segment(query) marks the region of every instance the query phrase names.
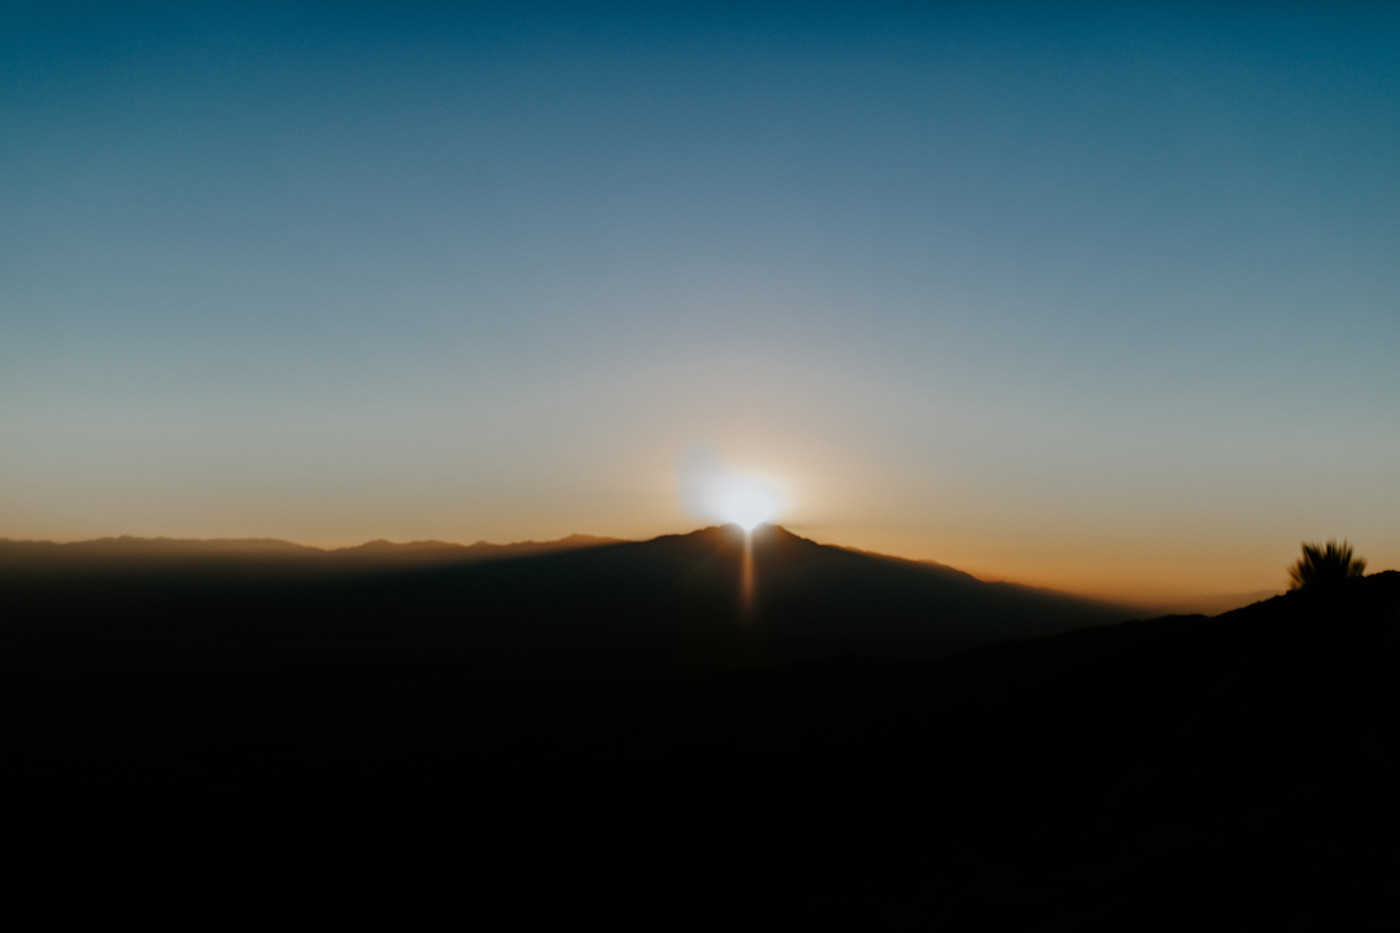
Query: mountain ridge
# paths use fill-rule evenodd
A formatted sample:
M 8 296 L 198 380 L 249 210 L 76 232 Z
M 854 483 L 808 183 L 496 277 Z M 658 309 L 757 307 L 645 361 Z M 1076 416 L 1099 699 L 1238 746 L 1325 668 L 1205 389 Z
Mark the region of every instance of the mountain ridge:
M 499 559 L 553 551 L 621 543 L 622 539 L 576 534 L 545 541 L 530 540 L 500 544 L 480 540 L 470 545 L 432 540 L 399 542 L 377 539 L 346 547 L 324 548 L 271 538 L 229 538 L 195 539 L 190 538 L 121 536 L 65 542 L 0 538 L 0 573 L 21 571 L 60 570 L 93 560 L 133 565 L 153 561 L 233 561 L 252 562 L 293 561 L 308 565 L 354 564 L 368 566 L 376 564 L 422 564 Z
M 35 651 L 63 654 L 68 643 L 44 635 L 54 618 L 71 630 L 106 639 L 123 628 L 160 633 L 151 651 L 179 645 L 217 665 L 215 642 L 318 665 L 315 644 L 337 653 L 418 652 L 423 644 L 457 658 L 516 658 L 523 677 L 539 684 L 558 677 L 609 677 L 624 671 L 741 666 L 850 654 L 884 657 L 934 657 L 988 642 L 1115 622 L 1133 615 L 1126 607 L 983 581 L 947 567 L 862 554 L 805 539 L 777 526 L 763 526 L 747 535 L 734 526 L 715 526 L 643 541 L 518 552 L 487 560 L 339 560 L 234 560 L 72 561 L 59 572 L 0 571 L 0 591 L 16 609 L 12 632 L 26 631 Z M 221 635 L 193 642 L 189 620 Z
M 517 558 L 576 549 L 643 544 L 735 532 L 737 525 L 712 525 L 686 532 L 674 532 L 639 540 L 575 533 L 556 539 L 496 543 L 480 540 L 467 544 L 430 539 L 396 542 L 381 538 L 336 548 L 326 548 L 274 538 L 191 538 L 122 535 L 66 542 L 0 537 L 0 574 L 42 567 L 47 560 L 74 562 L 87 558 L 100 557 L 116 561 L 158 559 L 190 560 L 209 559 L 257 560 L 287 558 L 313 562 L 358 562 L 362 564 L 406 565 Z M 943 576 L 991 586 L 1003 586 L 1052 596 L 1073 598 L 1139 612 L 1141 606 L 1007 580 L 985 580 L 941 562 L 910 558 L 836 544 L 822 543 L 795 533 L 778 524 L 761 525 L 817 547 L 834 549 L 872 559 L 931 571 Z

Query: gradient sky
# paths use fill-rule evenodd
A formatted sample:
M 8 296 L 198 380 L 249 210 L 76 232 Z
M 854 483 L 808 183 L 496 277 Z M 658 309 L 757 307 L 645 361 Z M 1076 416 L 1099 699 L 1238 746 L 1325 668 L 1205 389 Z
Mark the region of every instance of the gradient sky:
M 866 5 L 454 8 L 435 5 L 89 5 L 46 2 L 0 5 L 0 537 L 68 540 L 118 534 L 281 538 L 322 545 L 378 538 L 506 541 L 582 532 L 634 538 L 693 529 L 678 478 L 696 452 L 773 478 L 790 500 L 781 522 L 814 539 L 944 562 L 984 576 L 1132 597 L 1281 588 L 1300 541 L 1346 536 L 1377 570 L 1400 564 L 1400 6 L 942 6 L 923 13 Z

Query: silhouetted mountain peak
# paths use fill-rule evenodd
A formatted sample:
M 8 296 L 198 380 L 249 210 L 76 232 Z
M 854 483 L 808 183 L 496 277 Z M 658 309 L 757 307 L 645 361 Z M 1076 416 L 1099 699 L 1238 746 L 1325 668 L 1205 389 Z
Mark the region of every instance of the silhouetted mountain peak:
M 664 535 L 652 540 L 675 539 L 682 539 L 715 544 L 724 544 L 742 547 L 747 539 L 757 546 L 765 544 L 803 542 L 821 547 L 808 539 L 798 536 L 781 525 L 766 523 L 757 526 L 748 533 L 738 524 L 730 523 L 701 528 L 691 532 L 671 535 Z

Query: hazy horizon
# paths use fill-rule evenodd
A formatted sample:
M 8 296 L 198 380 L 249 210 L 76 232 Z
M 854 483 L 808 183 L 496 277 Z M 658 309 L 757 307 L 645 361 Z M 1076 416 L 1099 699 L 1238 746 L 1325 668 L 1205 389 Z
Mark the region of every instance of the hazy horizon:
M 531 545 L 550 545 L 577 539 L 589 542 L 577 546 L 588 547 L 616 544 L 641 543 L 663 537 L 682 537 L 712 530 L 718 527 L 735 527 L 731 521 L 718 524 L 667 532 L 644 539 L 623 538 L 577 533 L 549 539 L 489 540 L 459 541 L 436 539 L 393 540 L 380 538 L 342 543 L 319 544 L 265 536 L 234 538 L 223 537 L 187 538 L 160 535 L 146 536 L 118 535 L 99 538 L 53 539 L 16 539 L 0 536 L 0 540 L 21 544 L 88 544 L 125 540 L 204 544 L 229 544 L 258 543 L 287 545 L 321 551 L 327 554 L 358 550 L 368 545 L 385 544 L 391 546 L 438 545 L 470 549 L 481 546 L 508 549 Z M 1246 592 L 1196 592 L 1185 590 L 1130 596 L 1083 592 L 1045 586 L 995 575 L 971 574 L 982 582 L 1011 584 L 1118 602 L 1126 607 L 1152 611 L 1218 613 L 1285 591 L 1285 585 Z M 930 558 L 918 558 L 853 547 L 837 541 L 815 541 L 815 543 L 879 557 L 950 566 Z M 771 526 L 805 537 L 779 522 L 772 522 Z M 548 552 L 526 551 L 522 556 Z
M 711 524 L 687 496 L 692 463 L 764 477 L 782 500 L 776 523 L 819 542 L 946 564 L 977 576 L 1129 601 L 1281 589 L 1300 542 L 1346 537 L 1374 571 L 1400 566 L 1400 173 L 1400 9 L 1381 5 L 1086 8 L 1080 5 L 788 7 L 563 7 L 260 5 L 197 7 L 19 4 L 0 9 L 0 537 L 60 541 L 107 537 L 272 538 L 326 547 L 376 540 L 548 541 L 576 533 L 639 540 Z

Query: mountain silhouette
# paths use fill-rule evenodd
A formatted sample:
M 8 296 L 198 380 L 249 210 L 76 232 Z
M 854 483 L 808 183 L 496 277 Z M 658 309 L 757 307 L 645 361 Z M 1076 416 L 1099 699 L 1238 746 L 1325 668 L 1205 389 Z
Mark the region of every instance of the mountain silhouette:
M 126 630 L 144 633 L 127 648 L 110 647 L 95 664 L 145 663 L 167 654 L 171 662 L 228 668 L 233 657 L 279 658 L 288 663 L 316 665 L 326 656 L 454 657 L 473 663 L 496 657 L 492 670 L 539 683 L 781 663 L 806 658 L 853 655 L 927 659 L 984 643 L 1118 621 L 1130 613 L 1121 607 L 1006 584 L 984 583 L 951 568 L 822 546 L 775 526 L 762 526 L 749 537 L 732 525 L 640 542 L 608 543 L 579 536 L 547 544 L 460 547 L 428 541 L 405 546 L 379 542 L 328 553 L 278 542 L 185 542 L 127 539 L 48 547 L 6 543 L 0 593 L 19 611 L 9 636 L 27 640 L 30 656 L 59 655 L 90 637 L 115 645 Z M 742 592 L 745 559 L 751 560 L 754 593 L 746 605 Z M 29 563 L 13 558 L 28 547 Z
M 1117 621 L 1127 611 L 1090 601 L 1002 584 L 987 584 L 950 568 L 865 554 L 813 543 L 777 527 L 759 527 L 750 537 L 728 525 L 646 541 L 577 546 L 503 559 L 350 564 L 276 544 L 209 545 L 193 559 L 179 543 L 118 541 L 71 549 L 61 561 L 9 561 L 0 576 L 0 600 L 9 612 L 0 633 L 0 680 L 12 711 L 13 745 L 0 770 L 191 768 L 197 771 L 319 766 L 364 757 L 409 768 L 436 748 L 457 762 L 463 729 L 477 745 L 531 756 L 538 747 L 564 747 L 619 718 L 603 713 L 594 724 L 558 719 L 558 704 L 640 683 L 665 691 L 700 679 L 769 671 L 757 683 L 844 681 L 856 673 L 945 656 L 971 646 Z M 747 551 L 753 568 L 753 598 L 746 605 L 742 585 Z M 213 554 L 256 552 L 257 559 L 217 559 Z M 30 546 L 10 542 L 9 555 Z
M 481 541 L 468 545 L 432 540 L 397 543 L 381 539 L 349 547 L 330 549 L 312 547 L 275 539 L 207 539 L 145 538 L 126 536 L 65 543 L 0 539 L 0 577 L 31 577 L 74 572 L 82 574 L 107 571 L 138 572 L 155 570 L 206 569 L 216 566 L 243 571 L 259 565 L 265 570 L 280 565 L 283 569 L 318 570 L 454 563 L 513 557 L 615 543 L 620 539 L 576 534 L 561 539 L 498 544 Z
M 745 537 L 730 527 L 489 562 L 287 577 L 247 568 L 214 578 L 197 571 L 4 576 L 0 663 L 0 776 L 48 816 L 105 788 L 147 833 L 156 818 L 210 820 L 210 799 L 258 828 L 246 850 L 219 839 L 232 865 L 281 857 L 268 840 L 297 825 L 296 878 L 340 880 L 366 852 L 394 853 L 374 863 L 377 890 L 463 867 L 441 853 L 444 839 L 485 861 L 471 873 L 474 911 L 496 902 L 522 917 L 557 920 L 593 909 L 636 924 L 735 917 L 856 927 L 968 929 L 1177 929 L 1205 918 L 1232 927 L 1355 928 L 1383 899 L 1389 864 L 1373 856 L 1393 831 L 1388 736 L 1395 734 L 1398 572 L 1377 573 L 1329 592 L 1296 591 L 1225 614 L 1114 621 L 1111 607 L 974 579 L 955 570 L 821 546 L 774 527 L 753 534 L 753 605 L 741 599 Z M 308 807 L 328 815 L 310 835 Z

